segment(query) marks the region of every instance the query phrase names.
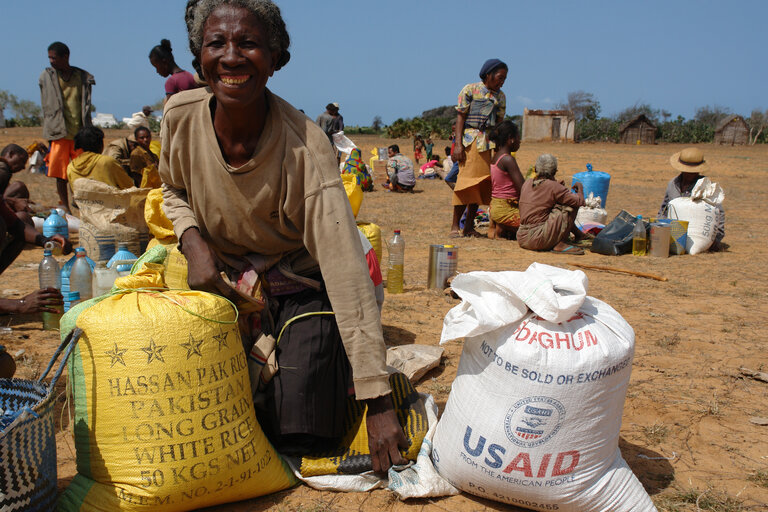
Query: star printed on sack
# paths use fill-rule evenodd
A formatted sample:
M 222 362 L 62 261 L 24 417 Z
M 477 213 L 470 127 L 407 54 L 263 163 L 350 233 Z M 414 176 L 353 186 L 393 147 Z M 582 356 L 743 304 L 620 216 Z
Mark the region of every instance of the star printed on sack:
M 105 351 L 105 354 L 111 358 L 111 363 L 110 367 L 115 367 L 113 366 L 117 363 L 123 364 L 121 365 L 126 366 L 124 359 L 124 355 L 127 351 L 127 349 L 119 349 L 115 342 L 113 351 Z
M 228 347 L 228 345 L 227 338 L 229 334 L 229 331 L 223 331 L 223 329 L 220 329 L 220 334 L 216 335 L 213 335 L 213 338 L 218 341 L 218 348 L 220 352 L 222 348 L 222 346 L 229 348 Z
M 147 364 L 151 363 L 153 359 L 159 360 L 159 361 L 164 363 L 162 352 L 168 345 L 157 345 L 153 339 L 150 339 L 150 343 L 148 347 L 140 349 L 148 355 L 148 359 Z
M 190 359 L 193 354 L 195 354 L 202 357 L 202 354 L 200 348 L 203 343 L 204 339 L 195 340 L 191 332 L 189 335 L 189 341 L 185 343 L 181 343 L 180 346 L 187 349 L 187 359 Z

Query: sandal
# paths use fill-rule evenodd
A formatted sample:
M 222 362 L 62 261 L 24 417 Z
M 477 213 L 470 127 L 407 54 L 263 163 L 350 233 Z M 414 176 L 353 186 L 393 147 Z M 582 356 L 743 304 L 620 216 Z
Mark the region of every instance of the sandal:
M 448 236 L 450 238 L 461 238 L 464 236 L 458 231 L 451 231 Z
M 486 236 L 478 232 L 473 230 L 463 235 L 463 237 L 468 238 L 486 238 Z
M 585 254 L 583 250 L 579 248 L 572 245 L 568 245 L 567 247 L 561 250 L 557 250 L 553 249 L 548 252 L 551 252 L 561 254 L 579 255 L 583 255 Z

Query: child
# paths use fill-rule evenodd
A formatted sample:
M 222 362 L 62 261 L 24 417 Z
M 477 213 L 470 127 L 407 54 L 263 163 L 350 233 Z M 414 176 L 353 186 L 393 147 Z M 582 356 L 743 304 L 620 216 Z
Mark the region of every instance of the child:
M 420 166 L 420 174 L 419 178 L 430 178 L 430 179 L 438 177 L 444 180 L 446 174 L 440 162 L 436 156 L 436 157 L 428 158 L 428 162 Z
M 417 166 L 419 165 L 420 160 L 424 155 L 424 143 L 421 135 L 416 135 L 414 142 L 414 159 Z
M 434 144 L 430 137 L 429 136 L 426 140 L 426 144 L 425 145 L 426 149 L 427 161 L 428 162 L 432 160 Z
M 446 158 L 443 162 L 443 168 L 446 173 L 444 180 L 449 187 L 453 190 L 456 182 L 459 170 L 459 166 L 458 162 L 453 161 L 452 156 L 452 146 L 448 146 L 445 148 Z
M 490 223 L 488 235 L 492 239 L 500 237 L 515 239 L 520 223 L 519 201 L 520 193 L 524 180 L 515 159 L 511 154 L 518 150 L 521 142 L 517 125 L 510 121 L 503 121 L 492 130 L 489 136 L 490 140 L 496 144 L 496 152 L 492 160 L 490 171 L 492 182 L 492 197 L 490 205 Z

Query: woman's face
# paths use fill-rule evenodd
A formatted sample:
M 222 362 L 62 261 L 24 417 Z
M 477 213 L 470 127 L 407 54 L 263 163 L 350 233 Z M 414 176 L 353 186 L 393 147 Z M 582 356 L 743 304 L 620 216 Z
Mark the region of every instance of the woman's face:
M 495 70 L 487 75 L 484 81 L 484 83 L 488 89 L 492 91 L 497 92 L 501 89 L 505 82 L 508 73 L 507 69 L 501 68 Z
M 145 148 L 149 148 L 149 145 L 151 141 L 151 132 L 148 130 L 140 130 L 135 136 L 137 143 L 141 146 Z
M 154 55 L 150 57 L 150 62 L 160 76 L 165 77 L 169 76 L 171 74 L 170 63 L 167 61 L 159 58 Z
M 222 5 L 212 12 L 205 23 L 203 31 L 203 40 L 200 58 L 203 74 L 218 101 L 225 105 L 243 106 L 262 100 L 268 79 L 273 75 L 279 53 L 268 48 L 268 32 L 259 19 L 247 9 L 231 5 Z

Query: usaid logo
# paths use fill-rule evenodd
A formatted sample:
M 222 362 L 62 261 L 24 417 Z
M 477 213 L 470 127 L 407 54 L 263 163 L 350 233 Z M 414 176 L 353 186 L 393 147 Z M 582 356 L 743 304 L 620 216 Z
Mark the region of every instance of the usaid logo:
M 558 432 L 565 417 L 565 407 L 558 401 L 552 398 L 543 396 L 535 396 L 519 400 L 508 412 L 505 418 L 505 431 L 509 440 L 519 446 L 530 448 L 544 444 Z

